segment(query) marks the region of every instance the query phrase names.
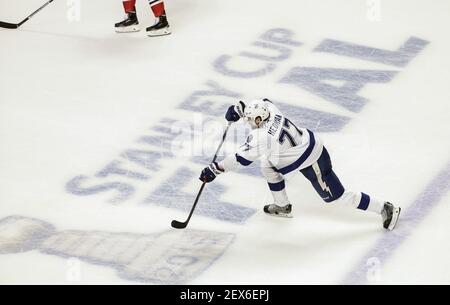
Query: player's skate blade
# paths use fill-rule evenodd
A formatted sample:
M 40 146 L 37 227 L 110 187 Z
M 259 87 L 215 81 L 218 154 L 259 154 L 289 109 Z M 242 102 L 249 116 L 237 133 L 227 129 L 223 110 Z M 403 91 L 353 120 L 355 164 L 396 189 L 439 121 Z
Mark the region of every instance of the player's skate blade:
M 292 212 L 292 205 L 288 204 L 284 206 L 279 206 L 275 204 L 272 204 L 264 206 L 264 211 L 267 215 L 272 216 L 287 218 L 291 218 L 293 217 Z
M 383 226 L 386 230 L 392 231 L 395 227 L 398 221 L 401 210 L 401 208 L 399 207 L 395 207 L 389 202 L 385 202 L 382 212 Z
M 165 28 L 164 28 L 156 30 L 147 30 L 147 34 L 150 38 L 151 37 L 163 36 L 171 34 L 169 27 Z
M 139 32 L 141 30 L 139 25 L 131 25 L 133 26 L 123 27 L 116 27 L 115 30 L 116 33 L 126 33 Z

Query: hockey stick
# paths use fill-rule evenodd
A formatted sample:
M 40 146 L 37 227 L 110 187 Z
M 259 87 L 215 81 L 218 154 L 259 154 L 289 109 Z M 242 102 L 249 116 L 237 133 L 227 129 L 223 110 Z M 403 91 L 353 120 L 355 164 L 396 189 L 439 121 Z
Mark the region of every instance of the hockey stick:
M 17 24 L 4 22 L 0 21 L 0 26 L 1 28 L 16 29 L 22 25 L 24 23 L 30 19 L 36 14 L 49 4 L 55 0 L 50 0 L 47 2 L 31 14 L 19 23 Z
M 204 181 L 201 186 L 193 205 L 193 206 L 187 219 L 185 222 L 182 222 L 175 220 L 172 221 L 171 224 L 172 227 L 178 229 L 182 229 L 186 228 L 195 209 L 201 194 L 206 184 L 206 181 Z M 211 163 L 215 162 L 215 161 L 225 139 L 229 128 L 231 126 L 231 122 L 229 122 L 223 134 L 222 140 L 218 148 L 217 149 L 215 154 Z

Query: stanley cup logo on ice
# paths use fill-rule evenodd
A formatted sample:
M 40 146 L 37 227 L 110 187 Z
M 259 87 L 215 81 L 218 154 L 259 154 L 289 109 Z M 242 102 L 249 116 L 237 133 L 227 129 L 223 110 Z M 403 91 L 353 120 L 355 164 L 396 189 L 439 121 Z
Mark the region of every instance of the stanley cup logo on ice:
M 234 234 L 217 232 L 192 230 L 186 231 L 175 231 L 171 230 L 154 234 L 119 233 L 99 231 L 83 231 L 79 230 L 57 231 L 53 225 L 37 219 L 19 216 L 10 216 L 0 220 L 0 254 L 9 254 L 30 251 L 38 251 L 43 254 L 53 255 L 65 258 L 77 258 L 88 263 L 107 266 L 115 269 L 120 277 L 130 280 L 159 284 L 177 284 L 184 283 L 194 278 L 211 265 L 226 249 L 234 238 Z

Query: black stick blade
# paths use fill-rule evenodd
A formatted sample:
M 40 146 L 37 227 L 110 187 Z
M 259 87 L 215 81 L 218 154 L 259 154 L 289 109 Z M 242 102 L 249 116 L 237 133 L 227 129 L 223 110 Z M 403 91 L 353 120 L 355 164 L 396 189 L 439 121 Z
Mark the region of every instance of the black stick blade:
M 188 223 L 183 222 L 179 222 L 179 221 L 174 220 L 171 222 L 171 226 L 174 228 L 178 229 L 182 229 L 186 228 L 187 224 Z
M 9 23 L 5 22 L 1 22 L 0 20 L 0 26 L 1 28 L 14 29 L 18 28 L 18 25 L 16 24 Z

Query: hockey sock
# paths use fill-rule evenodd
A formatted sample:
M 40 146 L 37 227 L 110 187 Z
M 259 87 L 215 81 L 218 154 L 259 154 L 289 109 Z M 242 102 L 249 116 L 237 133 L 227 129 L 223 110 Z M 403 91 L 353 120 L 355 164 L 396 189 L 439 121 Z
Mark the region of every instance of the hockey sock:
M 134 13 L 136 12 L 135 3 L 136 5 L 136 0 L 125 0 L 127 1 L 123 1 L 123 6 L 126 14 L 127 13 Z
M 364 193 L 360 192 L 345 191 L 342 196 L 338 199 L 336 201 L 337 204 L 341 204 L 347 206 L 351 206 L 363 210 L 368 210 L 380 214 L 383 208 L 384 204 L 383 202 Z
M 285 182 L 283 179 L 282 181 L 274 183 L 272 183 L 268 182 L 268 185 L 274 200 L 274 203 L 278 205 L 283 206 L 289 203 L 289 199 L 288 199 L 285 187 Z
M 159 17 L 166 14 L 165 13 L 164 2 L 161 0 L 149 0 L 149 4 L 150 4 L 152 10 L 155 17 Z
M 360 199 L 357 208 L 359 209 L 372 211 L 376 213 L 381 214 L 382 208 L 383 210 L 384 203 L 379 200 L 361 192 Z

